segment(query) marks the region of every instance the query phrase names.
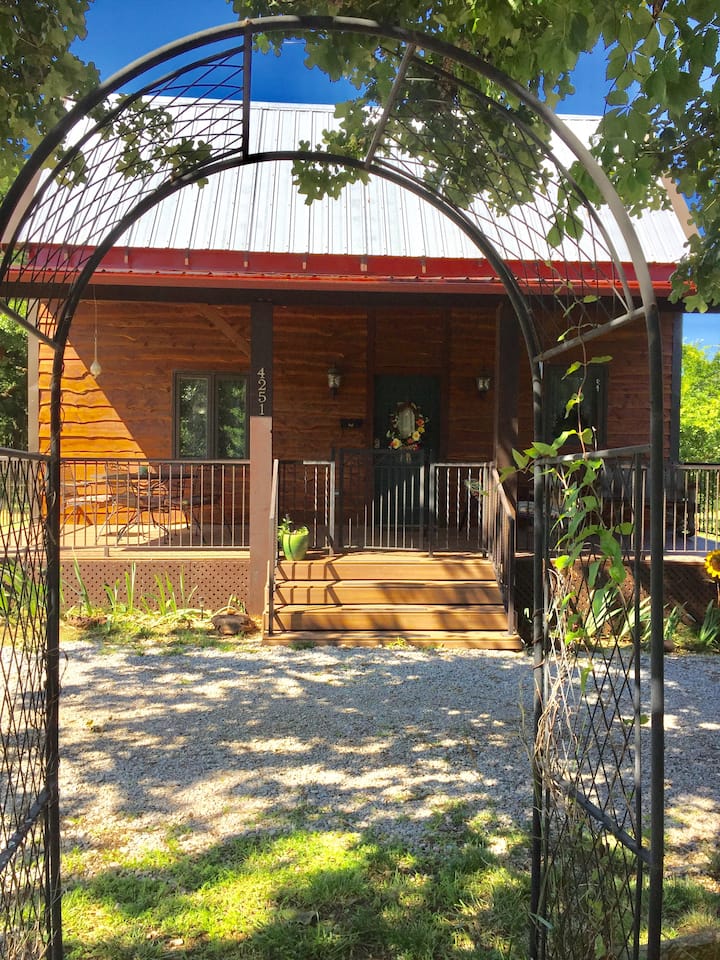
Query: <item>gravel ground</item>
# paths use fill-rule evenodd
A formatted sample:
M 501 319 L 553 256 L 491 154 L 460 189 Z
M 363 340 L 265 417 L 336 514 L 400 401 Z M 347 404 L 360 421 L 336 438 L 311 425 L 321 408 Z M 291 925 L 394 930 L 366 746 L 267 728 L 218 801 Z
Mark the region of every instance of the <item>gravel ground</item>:
M 526 825 L 529 820 L 529 766 L 524 720 L 530 718 L 531 662 L 527 655 L 480 651 L 423 652 L 405 648 L 292 650 L 245 645 L 231 651 L 204 649 L 181 654 L 102 652 L 90 644 L 72 643 L 64 648 L 61 711 L 61 797 L 65 845 L 91 849 L 111 845 L 129 850 L 159 843 L 168 830 L 183 837 L 184 849 L 201 849 L 247 831 L 282 827 L 298 819 L 327 828 L 362 830 L 369 828 L 415 847 L 423 847 L 427 822 L 453 801 L 463 801 L 471 813 L 485 811 L 498 826 Z M 668 862 L 674 871 L 701 873 L 720 838 L 720 779 L 717 768 L 720 722 L 720 658 L 675 655 L 666 659 Z

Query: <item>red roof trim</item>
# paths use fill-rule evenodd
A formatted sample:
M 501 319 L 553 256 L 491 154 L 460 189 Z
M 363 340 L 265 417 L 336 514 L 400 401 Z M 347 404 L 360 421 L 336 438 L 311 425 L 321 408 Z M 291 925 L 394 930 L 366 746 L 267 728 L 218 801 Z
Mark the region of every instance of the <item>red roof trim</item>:
M 93 278 L 94 283 L 115 283 L 120 279 L 132 285 L 203 287 L 222 287 L 242 279 L 247 286 L 313 287 L 319 289 L 357 288 L 358 281 L 374 288 L 388 284 L 395 288 L 441 286 L 468 291 L 468 287 L 480 286 L 484 292 L 502 292 L 505 287 L 485 259 L 392 257 L 226 251 L 115 247 L 105 257 Z M 613 264 L 553 263 L 511 261 L 506 263 L 524 288 L 548 292 L 547 287 L 570 282 L 582 282 L 601 292 L 617 289 Z M 88 258 L 92 248 L 66 248 L 54 245 L 26 249 L 28 259 L 17 280 L 27 280 L 22 274 L 31 265 L 37 282 L 59 282 L 54 272 L 59 268 L 67 280 Z M 672 264 L 650 264 L 650 272 L 657 294 L 664 295 L 670 291 L 670 278 L 677 265 Z M 631 288 L 635 291 L 637 284 L 632 267 L 626 264 L 625 268 Z M 37 277 L 38 269 L 45 275 Z

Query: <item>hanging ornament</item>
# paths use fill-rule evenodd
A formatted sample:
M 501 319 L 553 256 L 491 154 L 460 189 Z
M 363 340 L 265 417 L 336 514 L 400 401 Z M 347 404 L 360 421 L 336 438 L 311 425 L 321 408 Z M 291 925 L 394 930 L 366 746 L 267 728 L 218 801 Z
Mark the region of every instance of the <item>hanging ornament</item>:
M 102 372 L 102 368 L 98 358 L 98 345 L 97 328 L 98 324 L 97 319 L 97 302 L 95 296 L 95 291 L 93 291 L 94 307 L 94 358 L 90 366 L 90 374 L 97 380 Z

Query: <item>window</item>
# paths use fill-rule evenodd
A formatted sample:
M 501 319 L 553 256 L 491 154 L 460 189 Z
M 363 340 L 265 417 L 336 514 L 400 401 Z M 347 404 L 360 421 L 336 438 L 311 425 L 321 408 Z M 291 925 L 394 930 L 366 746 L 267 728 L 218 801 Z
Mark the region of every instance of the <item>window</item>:
M 178 458 L 231 459 L 245 459 L 247 455 L 247 377 L 224 374 L 177 373 L 175 377 L 175 450 Z
M 586 369 L 581 368 L 567 375 L 567 366 L 546 366 L 545 371 L 544 434 L 546 442 L 553 442 L 563 431 L 589 427 L 594 430 L 596 446 L 602 447 L 606 444 L 607 366 L 591 363 Z M 567 410 L 568 401 L 582 389 L 582 398 L 579 408 L 579 423 L 577 406 Z

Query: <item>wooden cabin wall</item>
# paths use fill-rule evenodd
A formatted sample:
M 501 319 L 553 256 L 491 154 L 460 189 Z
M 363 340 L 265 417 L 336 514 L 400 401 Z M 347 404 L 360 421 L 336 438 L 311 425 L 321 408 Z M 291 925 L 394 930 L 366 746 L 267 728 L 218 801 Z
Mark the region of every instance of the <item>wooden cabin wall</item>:
M 648 376 L 648 348 L 644 323 L 636 321 L 588 344 L 588 356 L 605 355 L 612 358 L 607 367 L 608 372 L 607 443 L 608 448 L 648 444 L 649 439 L 650 399 Z M 670 437 L 672 370 L 673 326 L 676 312 L 665 309 L 660 315 L 663 350 L 663 383 L 664 387 L 665 459 L 670 456 Z M 520 446 L 526 446 L 533 437 L 533 426 L 529 362 L 524 354 L 519 358 L 520 368 Z M 552 361 L 567 366 L 575 359 L 582 360 L 581 353 L 569 353 Z
M 467 462 L 492 460 L 494 456 L 494 393 L 497 388 L 494 378 L 496 331 L 496 308 L 488 306 L 484 311 L 457 309 L 451 311 L 450 342 L 447 371 L 449 408 L 452 412 L 447 424 L 447 459 Z M 475 378 L 482 374 L 491 376 L 491 389 L 485 394 L 479 394 Z
M 493 416 L 495 381 L 488 395 L 478 395 L 474 378 L 480 373 L 494 373 L 496 305 L 490 303 L 482 309 L 459 308 L 283 306 L 274 309 L 274 401 L 273 444 L 275 455 L 284 459 L 328 459 L 338 448 L 373 446 L 373 379 L 376 374 L 428 374 L 440 378 L 443 413 L 439 456 L 452 461 L 484 460 L 493 457 Z M 103 371 L 96 382 L 89 371 L 94 355 L 95 303 L 82 303 L 74 319 L 63 379 L 63 451 L 65 456 L 166 458 L 173 455 L 173 372 L 178 371 L 249 372 L 250 306 L 97 301 L 98 357 Z M 591 349 L 614 356 L 609 368 L 608 446 L 647 443 L 649 404 L 645 329 L 642 324 L 631 324 L 596 342 Z M 532 437 L 532 411 L 529 366 L 522 341 L 516 358 L 519 383 L 519 446 L 527 445 Z M 50 359 L 48 352 L 40 348 L 40 450 L 48 447 Z M 673 311 L 663 314 L 666 421 L 669 425 Z M 335 399 L 329 395 L 326 370 L 334 363 L 342 372 L 342 385 Z M 342 420 L 362 421 L 361 427 L 342 427 Z
M 342 447 L 367 447 L 372 426 L 367 410 L 367 310 L 349 307 L 319 308 L 310 305 L 306 307 L 275 307 L 273 320 L 274 386 L 273 422 L 273 454 L 282 459 L 329 459 L 332 450 Z M 333 364 L 342 372 L 342 384 L 335 398 L 329 394 L 327 371 Z M 344 418 L 363 420 L 363 427 L 343 430 L 340 421 Z
M 209 371 L 248 372 L 249 314 L 248 306 L 212 307 L 199 304 L 173 304 L 158 302 L 86 302 L 81 303 L 73 320 L 70 341 L 66 350 L 62 388 L 63 455 L 67 457 L 145 457 L 168 458 L 173 455 L 173 372 L 178 371 Z M 49 440 L 49 390 L 52 362 L 49 352 L 41 347 L 39 363 L 40 410 L 39 421 L 39 448 L 47 451 Z M 89 373 L 94 354 L 95 313 L 97 308 L 98 359 L 103 369 L 97 380 Z

